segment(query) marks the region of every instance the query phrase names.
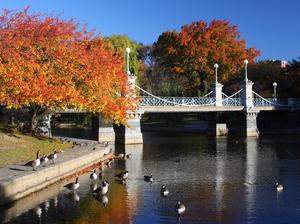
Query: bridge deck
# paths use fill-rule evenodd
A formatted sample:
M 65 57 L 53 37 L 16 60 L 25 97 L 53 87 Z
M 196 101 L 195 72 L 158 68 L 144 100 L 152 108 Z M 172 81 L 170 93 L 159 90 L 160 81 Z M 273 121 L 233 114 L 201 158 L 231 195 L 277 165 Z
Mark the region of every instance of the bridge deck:
M 238 111 L 242 111 L 244 108 L 244 106 L 141 106 L 140 108 L 146 113 L 155 113 L 182 112 L 223 112 Z M 254 108 L 260 111 L 285 110 L 287 110 L 290 108 L 279 108 L 272 106 L 258 106 Z

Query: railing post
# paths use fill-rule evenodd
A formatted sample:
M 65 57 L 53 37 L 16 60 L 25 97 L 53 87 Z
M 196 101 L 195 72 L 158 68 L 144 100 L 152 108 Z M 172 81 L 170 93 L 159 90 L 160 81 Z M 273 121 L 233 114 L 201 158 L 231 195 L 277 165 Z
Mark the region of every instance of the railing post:
M 253 94 L 252 89 L 254 83 L 252 81 L 248 80 L 243 80 L 241 84 L 241 88 L 243 89 L 241 93 L 241 102 L 243 107 L 244 105 L 244 109 L 251 108 L 254 106 L 253 98 Z
M 222 91 L 223 85 L 221 83 L 217 82 L 213 83 L 215 84 L 212 84 L 211 88 L 213 91 L 213 96 L 215 99 L 215 106 L 221 106 L 223 105 L 222 100 Z

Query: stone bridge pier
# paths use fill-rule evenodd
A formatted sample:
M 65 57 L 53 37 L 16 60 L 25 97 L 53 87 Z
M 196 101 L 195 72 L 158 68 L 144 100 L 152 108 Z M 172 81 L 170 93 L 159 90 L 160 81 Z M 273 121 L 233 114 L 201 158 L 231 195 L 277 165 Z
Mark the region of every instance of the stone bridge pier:
M 141 122 L 140 124 L 141 117 L 144 112 L 144 111 L 139 109 L 135 111 L 131 111 L 127 113 L 127 118 L 128 126 L 122 126 L 124 125 L 119 126 L 115 126 L 116 136 L 116 143 L 127 144 L 139 144 L 143 143 L 143 136 L 141 130 Z

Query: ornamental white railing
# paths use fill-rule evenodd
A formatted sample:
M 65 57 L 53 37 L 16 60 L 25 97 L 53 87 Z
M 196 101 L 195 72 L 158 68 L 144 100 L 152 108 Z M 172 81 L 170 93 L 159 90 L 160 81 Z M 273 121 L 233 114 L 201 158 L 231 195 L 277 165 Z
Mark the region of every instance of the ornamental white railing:
M 241 95 L 241 93 L 243 89 L 240 89 L 240 90 L 230 96 L 229 96 L 222 92 L 222 105 L 225 106 L 242 106 Z
M 215 106 L 217 102 L 216 101 L 215 97 L 212 97 L 213 93 L 213 91 L 209 92 L 209 93 L 202 97 L 160 97 L 156 96 L 145 90 L 137 86 L 135 87 L 138 88 L 142 94 L 140 102 L 141 107 L 142 106 Z M 221 104 L 225 106 L 239 106 L 241 105 L 240 94 L 241 93 L 242 89 L 230 96 L 225 95 L 227 94 L 223 94 L 223 97 L 221 101 L 220 99 Z
M 260 95 L 254 91 L 252 91 L 253 95 L 253 105 L 256 106 L 273 106 L 284 107 L 288 107 L 288 102 L 286 102 L 286 100 L 274 98 L 265 98 Z

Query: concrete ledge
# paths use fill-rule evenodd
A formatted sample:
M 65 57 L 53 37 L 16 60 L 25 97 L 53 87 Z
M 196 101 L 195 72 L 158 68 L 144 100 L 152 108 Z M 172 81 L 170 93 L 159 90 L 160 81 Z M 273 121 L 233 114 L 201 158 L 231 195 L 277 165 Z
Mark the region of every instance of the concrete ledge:
M 92 150 L 93 146 L 80 147 L 68 150 L 66 152 L 59 154 L 58 158 L 56 163 L 43 167 L 38 167 L 38 171 L 32 171 L 32 167 L 27 167 L 20 165 L 15 165 L 0 169 L 0 205 L 12 202 L 44 188 L 47 186 L 78 172 L 92 165 L 101 161 L 106 160 L 113 156 L 114 150 L 111 150 L 111 147 L 100 147 L 100 145 L 96 145 L 96 150 Z

